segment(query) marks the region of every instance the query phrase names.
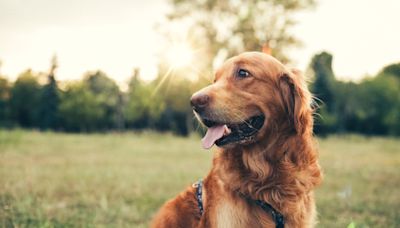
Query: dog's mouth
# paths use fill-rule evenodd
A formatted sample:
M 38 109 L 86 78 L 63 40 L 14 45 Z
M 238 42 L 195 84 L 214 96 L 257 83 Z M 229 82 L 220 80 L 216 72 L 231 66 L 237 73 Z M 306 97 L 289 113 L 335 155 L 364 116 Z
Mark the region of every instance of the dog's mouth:
M 257 133 L 262 127 L 264 123 L 265 119 L 265 115 L 258 115 L 250 118 L 243 122 L 239 123 L 222 123 L 207 119 L 202 119 L 202 121 L 208 128 L 206 135 L 202 138 L 202 144 L 203 148 L 208 149 L 212 147 L 215 144 L 220 147 L 233 143 L 240 144 L 248 143 L 254 140 Z

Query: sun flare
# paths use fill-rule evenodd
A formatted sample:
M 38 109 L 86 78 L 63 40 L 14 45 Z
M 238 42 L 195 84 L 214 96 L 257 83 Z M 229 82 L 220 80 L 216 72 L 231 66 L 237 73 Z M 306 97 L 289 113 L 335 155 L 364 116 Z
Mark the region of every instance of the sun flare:
M 176 68 L 181 68 L 189 66 L 192 62 L 194 57 L 194 53 L 193 49 L 187 44 L 186 43 L 182 43 L 178 44 L 173 44 L 167 52 L 167 60 L 171 67 Z
M 198 67 L 199 63 L 193 64 L 195 60 L 199 57 L 199 49 L 195 49 L 187 42 L 183 41 L 176 41 L 172 43 L 166 48 L 163 56 L 167 67 L 161 77 L 161 79 L 154 90 L 153 94 L 156 94 L 160 87 L 171 78 L 171 76 L 179 78 L 183 77 L 192 81 L 197 80 L 199 75 L 199 69 Z

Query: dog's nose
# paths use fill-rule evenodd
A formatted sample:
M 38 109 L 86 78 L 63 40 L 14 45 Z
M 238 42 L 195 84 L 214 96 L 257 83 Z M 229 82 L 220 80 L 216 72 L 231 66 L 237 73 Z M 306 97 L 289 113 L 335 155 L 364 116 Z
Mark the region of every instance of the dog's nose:
M 195 93 L 191 98 L 190 102 L 193 109 L 198 112 L 204 110 L 207 106 L 209 104 L 210 98 L 207 94 L 203 93 Z

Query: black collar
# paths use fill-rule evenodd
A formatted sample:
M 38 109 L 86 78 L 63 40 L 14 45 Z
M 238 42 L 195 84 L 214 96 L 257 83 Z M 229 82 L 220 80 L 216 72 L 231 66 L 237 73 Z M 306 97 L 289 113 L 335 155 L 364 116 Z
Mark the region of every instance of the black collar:
M 267 213 L 269 213 L 273 219 L 276 225 L 276 228 L 284 228 L 284 224 L 285 222 L 284 217 L 281 213 L 274 209 L 271 205 L 264 201 L 260 200 L 256 200 L 249 197 L 240 192 L 238 192 L 240 196 L 249 201 L 257 205 Z M 193 186 L 196 190 L 196 197 L 200 214 L 201 215 L 203 214 L 203 210 L 204 210 L 203 206 L 202 195 L 202 187 L 203 183 L 201 179 L 199 181 L 193 184 Z

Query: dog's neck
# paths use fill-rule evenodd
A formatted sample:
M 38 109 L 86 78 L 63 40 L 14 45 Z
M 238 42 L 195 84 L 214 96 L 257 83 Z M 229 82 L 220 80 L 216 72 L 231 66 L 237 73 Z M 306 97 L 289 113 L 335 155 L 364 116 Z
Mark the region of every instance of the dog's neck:
M 309 140 L 310 136 L 301 136 L 295 135 L 290 137 L 272 140 L 271 138 L 255 145 L 245 146 L 241 146 L 229 149 L 222 149 L 215 155 L 214 169 L 228 191 L 238 191 L 252 198 L 266 201 L 280 208 L 284 206 L 279 204 L 286 201 L 290 202 L 299 199 L 299 195 L 308 195 L 311 190 L 321 181 L 321 176 L 319 166 L 317 162 L 317 153 L 313 146 L 313 142 Z

